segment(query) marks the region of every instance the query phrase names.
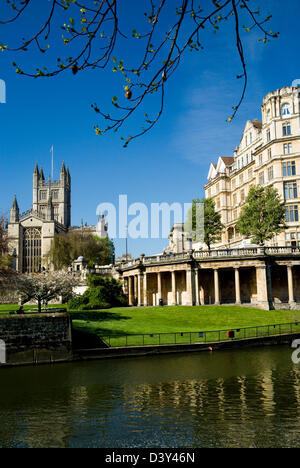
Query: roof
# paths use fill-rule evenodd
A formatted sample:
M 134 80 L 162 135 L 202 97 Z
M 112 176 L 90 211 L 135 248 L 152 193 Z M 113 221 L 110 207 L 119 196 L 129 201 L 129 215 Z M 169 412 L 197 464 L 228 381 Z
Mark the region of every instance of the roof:
M 259 120 L 255 120 L 251 122 L 255 128 L 261 129 L 262 127 L 262 122 L 258 121 Z
M 220 157 L 226 166 L 229 166 L 233 164 L 234 160 L 234 158 L 232 157 Z
M 86 260 L 83 256 L 79 256 L 77 259 L 77 260 L 74 261 L 76 262 L 86 262 Z

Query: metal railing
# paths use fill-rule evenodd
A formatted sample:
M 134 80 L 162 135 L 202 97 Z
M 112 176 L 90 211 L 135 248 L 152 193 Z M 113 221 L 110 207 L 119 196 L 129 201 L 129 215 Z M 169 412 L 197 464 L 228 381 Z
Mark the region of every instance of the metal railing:
M 127 347 L 150 346 L 169 345 L 192 344 L 209 344 L 223 341 L 234 340 L 242 340 L 250 338 L 258 338 L 298 333 L 300 333 L 300 322 L 295 321 L 290 323 L 269 325 L 241 328 L 236 328 L 219 330 L 207 331 L 180 332 L 160 333 L 137 334 L 117 336 L 118 335 L 99 336 L 104 343 L 109 347 Z

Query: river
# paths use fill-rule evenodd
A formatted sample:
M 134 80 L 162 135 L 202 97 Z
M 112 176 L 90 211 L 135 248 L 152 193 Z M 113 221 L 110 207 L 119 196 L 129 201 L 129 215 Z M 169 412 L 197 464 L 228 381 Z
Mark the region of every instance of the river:
M 117 359 L 26 367 L 0 368 L 0 447 L 92 447 L 115 448 L 188 448 L 213 447 L 300 447 L 300 365 L 292 362 L 292 349 L 286 346 L 247 349 L 135 358 Z

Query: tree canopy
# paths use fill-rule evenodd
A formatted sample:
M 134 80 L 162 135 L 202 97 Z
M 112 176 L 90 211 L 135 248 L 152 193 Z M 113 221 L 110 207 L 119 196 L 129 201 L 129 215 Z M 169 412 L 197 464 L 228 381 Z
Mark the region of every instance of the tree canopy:
M 88 289 L 84 292 L 82 296 L 78 296 L 70 300 L 67 307 L 71 310 L 89 310 L 123 306 L 128 305 L 127 300 L 123 292 L 122 285 L 119 281 L 113 278 L 94 275 L 89 275 L 87 281 Z
M 192 206 L 187 215 L 187 218 L 185 224 L 185 231 L 190 233 L 193 241 L 205 243 L 210 251 L 211 245 L 221 240 L 221 236 L 224 225 L 222 223 L 220 214 L 215 211 L 215 201 L 211 198 L 204 198 L 201 200 L 198 198 L 192 200 Z
M 158 121 L 164 109 L 165 89 L 169 80 L 185 58 L 188 51 L 201 51 L 206 31 L 223 34 L 221 29 L 224 23 L 228 23 L 233 33 L 233 44 L 241 64 L 241 71 L 237 78 L 243 81 L 240 98 L 228 119 L 229 123 L 234 118 L 245 96 L 248 78 L 243 43 L 246 34 L 256 29 L 260 34 L 260 41 L 265 43 L 280 34 L 268 29 L 268 23 L 272 16 L 261 12 L 254 0 L 207 0 L 199 5 L 193 0 L 147 0 L 141 2 L 144 12 L 139 19 L 137 11 L 133 20 L 128 13 L 127 3 L 122 0 L 49 0 L 41 12 L 39 2 L 32 0 L 8 0 L 0 5 L 0 17 L 1 35 L 0 50 L 5 53 L 12 53 L 14 58 L 13 66 L 18 74 L 35 78 L 52 77 L 70 71 L 74 76 L 87 69 L 98 70 L 107 69 L 121 74 L 121 84 L 112 97 L 112 108 L 109 112 L 96 103 L 91 104 L 102 123 L 93 125 L 98 136 L 110 131 L 118 131 L 132 117 L 133 122 L 140 121 L 141 126 L 130 135 L 122 138 L 125 148 L 132 139 L 148 132 Z M 153 98 L 156 93 L 156 111 L 150 116 L 147 112 L 147 97 Z M 26 60 L 24 67 L 19 52 L 31 54 L 32 60 Z M 13 40 L 5 40 L 6 33 L 12 33 Z M 39 65 L 36 52 L 40 53 L 43 59 Z M 137 119 L 135 113 L 139 110 L 143 111 Z M 30 61 L 35 66 L 29 67 Z M 133 41 L 139 41 L 138 46 Z
M 221 215 L 215 211 L 215 201 L 211 198 L 206 198 L 202 200 L 204 207 L 204 242 L 207 246 L 210 251 L 210 249 L 212 244 L 219 242 L 221 239 L 222 232 L 224 227 L 221 221 Z
M 2 215 L 0 218 L 0 289 L 7 287 L 8 283 L 13 281 L 15 279 L 16 273 L 12 268 L 12 257 L 9 253 L 9 241 L 5 227 L 7 222 L 6 218 Z
M 91 233 L 85 233 L 68 231 L 68 233 L 56 235 L 48 255 L 56 270 L 58 270 L 68 266 L 80 256 L 83 256 L 89 263 L 101 265 L 109 264 L 113 262 L 114 248 L 112 241 L 108 239 L 102 239 Z
M 41 306 L 43 302 L 46 306 L 49 301 L 56 299 L 58 300 L 60 296 L 65 300 L 69 300 L 73 295 L 73 288 L 78 284 L 78 280 L 71 275 L 67 275 L 63 272 L 51 272 L 53 273 L 41 274 L 19 275 L 16 283 L 15 288 L 20 295 L 21 300 L 23 304 L 31 300 L 36 300 L 38 304 L 38 311 L 41 312 Z
M 266 240 L 270 240 L 277 234 L 286 229 L 285 218 L 285 210 L 284 203 L 281 202 L 278 191 L 272 187 L 263 187 L 259 185 L 251 188 L 247 197 L 246 202 L 241 211 L 237 224 L 238 231 L 244 236 L 252 238 L 251 241 L 262 246 Z

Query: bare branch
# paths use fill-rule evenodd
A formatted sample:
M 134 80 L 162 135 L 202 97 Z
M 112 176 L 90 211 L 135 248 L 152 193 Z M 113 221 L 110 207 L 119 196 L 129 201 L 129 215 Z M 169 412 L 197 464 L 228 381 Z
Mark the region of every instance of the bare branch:
M 205 2 L 204 9 L 196 5 L 194 0 L 159 0 L 158 5 L 151 0 L 144 0 L 149 6 L 149 11 L 145 13 L 145 25 L 138 31 L 131 26 L 121 12 L 121 0 L 86 0 L 82 2 L 75 0 L 51 0 L 44 18 L 33 33 L 16 46 L 0 42 L 0 50 L 7 53 L 27 52 L 35 47 L 44 57 L 54 41 L 56 50 L 63 49 L 55 64 L 50 59 L 47 66 L 40 66 L 34 71 L 26 71 L 18 63 L 12 62 L 18 74 L 34 78 L 51 77 L 70 71 L 75 75 L 87 69 L 104 69 L 112 67 L 112 73 L 121 72 L 124 96 L 120 98 L 120 92 L 116 91 L 112 99 L 113 113 L 107 112 L 95 103 L 91 106 L 103 120 L 104 124 L 93 126 L 98 135 L 112 131 L 116 132 L 140 110 L 144 109 L 144 120 L 141 129 L 136 131 L 134 135 L 122 139 L 125 147 L 129 142 L 151 130 L 161 117 L 164 109 L 164 99 L 167 82 L 176 71 L 188 51 L 200 51 L 203 47 L 201 40 L 207 28 L 217 33 L 224 22 L 232 22 L 232 27 L 235 33 L 235 46 L 242 65 L 242 73 L 237 78 L 243 78 L 243 86 L 238 104 L 234 107 L 229 122 L 235 117 L 244 99 L 248 80 L 242 33 L 248 33 L 256 29 L 262 33 L 262 43 L 277 37 L 279 33 L 267 32 L 266 25 L 272 16 L 262 17 L 260 9 L 252 8 L 253 0 L 212 0 Z M 26 23 L 26 15 L 35 13 L 35 3 L 31 0 L 16 0 L 12 4 L 0 7 L 0 25 L 12 28 L 16 23 L 16 40 L 22 38 L 22 18 Z M 115 56 L 125 40 L 128 51 L 132 41 L 140 41 L 138 50 L 133 57 L 130 53 L 125 58 L 117 60 Z M 147 111 L 148 98 L 153 99 L 157 107 L 156 114 L 149 118 Z M 14 15 L 7 19 L 3 19 L 11 5 Z M 129 31 L 120 31 L 120 23 L 125 24 Z M 241 26 L 241 18 L 245 23 L 249 21 L 249 26 Z M 60 42 L 60 29 L 64 33 Z M 66 20 L 61 24 L 62 17 Z

